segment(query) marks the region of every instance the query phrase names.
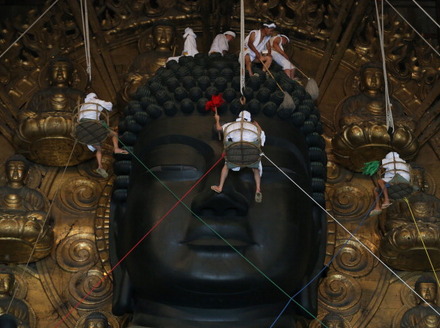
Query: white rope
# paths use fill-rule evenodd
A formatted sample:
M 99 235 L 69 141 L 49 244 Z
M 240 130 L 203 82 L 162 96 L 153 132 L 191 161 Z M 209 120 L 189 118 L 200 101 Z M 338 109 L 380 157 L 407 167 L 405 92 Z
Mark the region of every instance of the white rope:
M 440 52 L 425 39 L 421 34 L 405 19 L 395 7 L 390 4 L 388 0 L 385 0 L 390 7 L 409 25 L 413 30 L 428 46 L 440 57 Z
M 241 48 L 240 55 L 240 91 L 242 95 L 243 96 L 245 84 L 245 65 L 244 44 L 245 25 L 244 16 L 244 0 L 240 0 L 240 50 Z
M 55 0 L 53 4 L 48 7 L 30 26 L 8 47 L 0 56 L 1 59 L 14 45 L 15 44 L 24 37 L 29 30 L 53 7 L 59 0 Z
M 89 82 L 92 80 L 91 63 L 90 38 L 89 24 L 88 13 L 87 0 L 80 0 L 82 24 L 84 39 L 85 56 L 86 62 L 86 71 L 88 75 L 89 81 Z
M 439 23 L 435 21 L 435 19 L 430 16 L 429 13 L 427 13 L 425 9 L 418 4 L 415 0 L 412 1 L 421 9 L 424 14 L 425 12 L 425 15 L 429 17 L 434 23 L 435 24 L 440 28 L 440 24 Z
M 372 251 L 342 224 L 311 196 L 296 182 L 279 167 L 270 159 L 263 153 L 260 154 L 263 156 L 288 179 L 320 208 L 329 216 L 344 230 L 356 241 L 363 247 L 380 263 L 387 269 L 400 281 L 428 306 L 437 314 L 440 315 L 440 312 L 425 300 L 406 282 L 388 266 Z
M 382 63 L 384 82 L 385 100 L 386 118 L 386 122 L 387 130 L 394 133 L 394 123 L 392 113 L 392 106 L 390 100 L 389 93 L 388 80 L 386 66 L 386 61 L 384 45 L 384 12 L 383 3 L 381 0 L 382 6 L 381 5 L 382 20 L 380 17 L 379 11 L 377 3 L 378 0 L 375 0 L 375 5 L 377 21 L 378 32 L 382 59 Z

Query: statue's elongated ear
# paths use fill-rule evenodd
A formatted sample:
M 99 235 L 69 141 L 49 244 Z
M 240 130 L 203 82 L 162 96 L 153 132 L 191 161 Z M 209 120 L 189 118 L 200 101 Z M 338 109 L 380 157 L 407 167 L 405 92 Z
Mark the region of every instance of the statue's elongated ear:
M 113 294 L 112 311 L 114 315 L 120 316 L 132 312 L 132 303 L 130 278 L 128 272 L 126 271 L 124 263 L 120 263 L 112 272 L 113 280 Z M 112 200 L 110 215 L 110 231 L 109 235 L 110 253 L 110 261 L 112 268 L 119 262 L 116 249 L 117 231 L 118 231 L 117 226 L 116 215 L 122 215 L 125 211 L 125 202 L 117 202 Z
M 313 267 L 309 270 L 310 274 L 308 276 L 304 277 L 303 286 L 307 286 L 295 299 L 309 312 L 307 313 L 304 309 L 298 308 L 297 312 L 301 315 L 312 319 L 318 314 L 318 288 L 321 277 L 325 274 L 324 265 L 324 261 L 326 253 L 325 251 L 327 242 L 327 222 L 325 212 L 316 205 L 313 208 L 313 221 L 315 226 L 314 230 L 316 233 L 316 243 L 311 255 L 317 261 L 309 261 Z

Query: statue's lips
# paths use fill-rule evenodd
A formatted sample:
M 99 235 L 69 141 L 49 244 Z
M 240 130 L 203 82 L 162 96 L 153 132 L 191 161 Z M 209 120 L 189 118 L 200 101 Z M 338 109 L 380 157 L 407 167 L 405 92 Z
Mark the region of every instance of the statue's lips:
M 241 248 L 251 246 L 255 244 L 247 230 L 243 224 L 224 225 L 220 224 L 210 224 L 209 227 L 201 222 L 200 225 L 190 227 L 185 238 L 181 243 L 198 250 L 207 250 L 215 248 L 229 249 L 233 252 L 232 246 Z

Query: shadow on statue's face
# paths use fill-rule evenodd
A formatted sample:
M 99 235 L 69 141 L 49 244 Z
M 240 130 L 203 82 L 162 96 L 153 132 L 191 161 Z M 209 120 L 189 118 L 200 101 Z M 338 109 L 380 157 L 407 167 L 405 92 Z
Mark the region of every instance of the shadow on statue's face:
M 170 304 L 200 307 L 225 308 L 282 302 L 287 301 L 287 297 L 247 261 L 252 263 L 287 293 L 291 294 L 308 282 L 303 279 L 316 259 L 310 259 L 310 250 L 319 244 L 312 231 L 312 201 L 280 172 L 265 160 L 262 181 L 263 203 L 254 203 L 255 186 L 251 170 L 246 168 L 238 172 L 230 171 L 222 194 L 211 191 L 210 186 L 218 183 L 223 160 L 182 200 L 191 210 L 180 204 L 173 208 L 177 200 L 167 188 L 180 198 L 185 195 L 195 183 L 220 157 L 223 150 L 222 143 L 213 131 L 213 118 L 209 115 L 203 116 L 193 115 L 158 119 L 140 133 L 135 150 L 136 155 L 161 181 L 154 178 L 143 165 L 135 162 L 132 172 L 125 217 L 118 219 L 118 250 L 120 258 L 153 227 L 154 229 L 126 260 L 125 264 L 137 297 Z M 308 163 L 303 154 L 308 154 L 302 135 L 289 124 L 280 120 L 258 116 L 257 120 L 266 134 L 267 140 L 264 150 L 265 154 L 306 190 L 310 192 Z M 197 216 L 208 224 L 244 256 L 246 260 L 211 231 Z M 236 118 L 231 115 L 220 119 L 230 122 Z M 165 216 L 164 220 L 155 227 L 158 221 Z

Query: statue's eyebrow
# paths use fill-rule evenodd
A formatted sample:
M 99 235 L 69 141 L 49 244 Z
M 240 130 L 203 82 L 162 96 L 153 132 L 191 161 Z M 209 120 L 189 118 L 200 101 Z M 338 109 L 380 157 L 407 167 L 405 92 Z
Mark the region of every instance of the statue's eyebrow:
M 208 161 L 213 159 L 215 155 L 213 148 L 207 143 L 199 139 L 194 138 L 189 136 L 178 134 L 171 134 L 167 135 L 156 137 L 151 139 L 140 147 L 136 147 L 136 150 L 141 152 L 141 158 L 150 151 L 156 147 L 163 145 L 174 144 L 180 144 L 189 146 L 193 148 L 199 152 Z

